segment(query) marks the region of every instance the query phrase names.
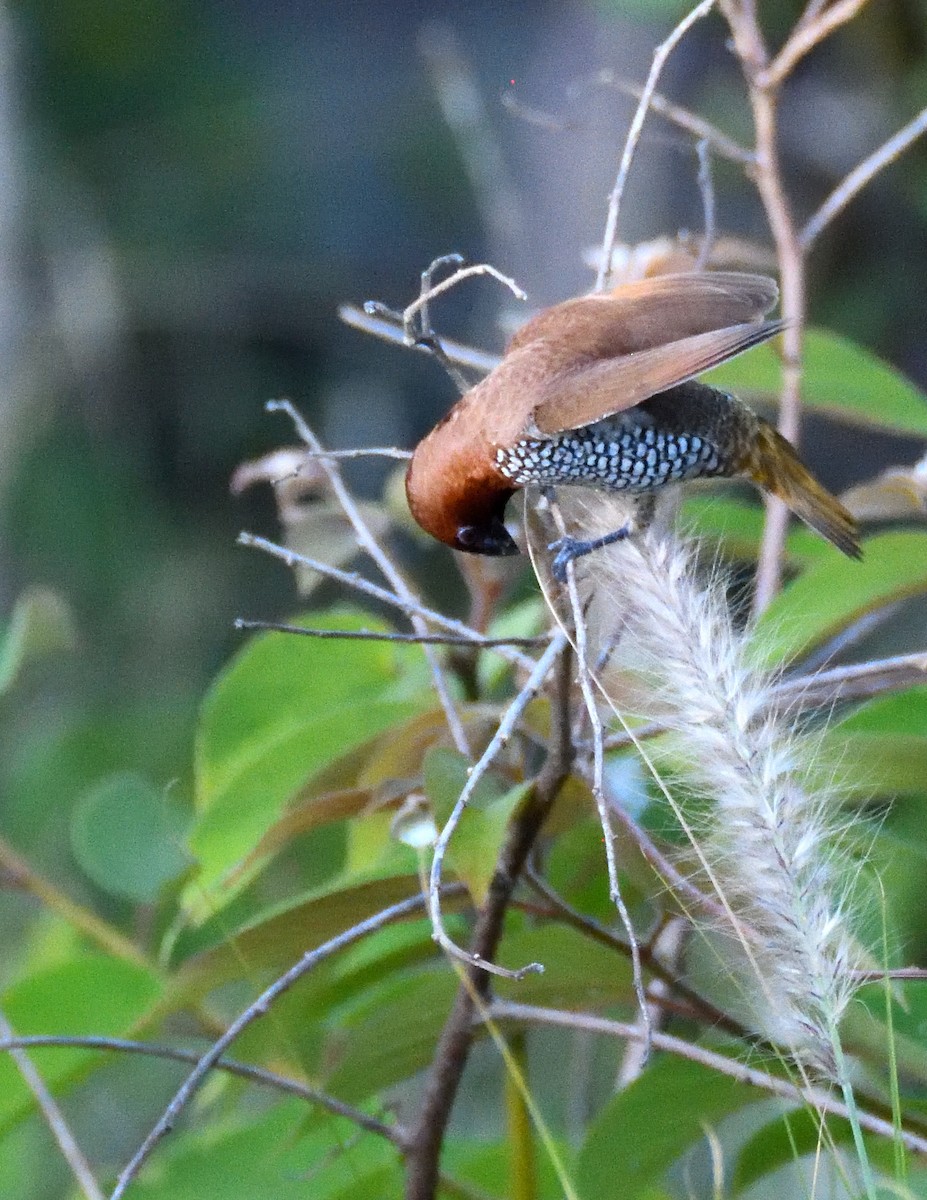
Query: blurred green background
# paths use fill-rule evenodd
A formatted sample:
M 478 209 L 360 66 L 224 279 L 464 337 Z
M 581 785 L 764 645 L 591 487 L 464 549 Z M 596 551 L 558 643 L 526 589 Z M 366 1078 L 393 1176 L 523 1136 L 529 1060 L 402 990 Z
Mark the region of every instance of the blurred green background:
M 337 304 L 372 297 L 400 305 L 412 297 L 420 270 L 437 254 L 455 250 L 514 274 L 538 306 L 591 286 L 580 252 L 600 239 L 607 194 L 631 111 L 628 100 L 587 82 L 603 66 L 638 82 L 646 75 L 653 46 L 685 7 L 669 0 L 442 4 L 227 0 L 36 0 L 0 7 L 0 587 L 5 615 L 28 585 L 51 587 L 73 612 L 75 648 L 32 665 L 0 711 L 0 834 L 74 894 L 110 906 L 72 859 L 69 813 L 89 787 L 112 770 L 131 770 L 187 799 L 194 714 L 209 679 L 238 643 L 234 617 L 284 615 L 297 605 L 292 583 L 281 567 L 234 544 L 241 527 L 273 535 L 276 521 L 269 494 L 229 495 L 235 465 L 292 439 L 285 419 L 262 412 L 265 399 L 287 394 L 331 445 L 413 443 L 453 396 L 436 366 L 342 326 Z M 915 113 L 927 92 L 927 9 L 921 0 L 882 0 L 802 65 L 783 102 L 784 158 L 799 208 L 809 214 L 843 174 Z M 871 347 L 927 386 L 924 265 L 927 260 L 927 146 L 918 146 L 867 190 L 816 248 L 812 262 L 812 316 Z M 650 122 L 624 203 L 621 236 L 630 241 L 702 225 L 693 148 L 672 126 Z M 661 89 L 743 139 L 749 135 L 743 93 L 717 20 L 698 25 L 667 69 Z M 809 455 L 829 484 L 840 487 L 888 463 L 914 460 L 916 446 L 810 425 Z M 496 350 L 510 305 L 495 285 L 480 280 L 461 289 L 436 312 L 441 329 Z M 764 240 L 762 215 L 751 189 L 728 163 L 715 171 L 720 229 Z M 12 888 L 0 894 L 0 976 L 15 969 L 16 931 L 35 909 Z M 778 2 L 767 7 L 770 38 L 791 24 L 800 6 Z M 351 478 L 363 493 L 380 487 L 382 467 L 358 465 Z M 502 103 L 505 95 L 554 120 L 526 119 Z

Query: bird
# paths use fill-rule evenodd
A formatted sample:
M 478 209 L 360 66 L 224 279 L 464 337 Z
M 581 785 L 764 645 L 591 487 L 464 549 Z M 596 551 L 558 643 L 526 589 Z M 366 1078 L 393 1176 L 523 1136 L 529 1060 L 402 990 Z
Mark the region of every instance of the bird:
M 497 556 L 520 552 L 503 521 L 506 504 L 515 491 L 530 484 L 577 486 L 630 494 L 646 513 L 658 489 L 699 477 L 741 477 L 783 500 L 794 513 L 849 557 L 861 557 L 857 522 L 806 468 L 789 441 L 741 400 L 694 377 L 782 332 L 784 321 L 764 319 L 778 301 L 778 285 L 766 276 L 736 272 L 698 271 L 654 276 L 556 304 L 539 312 L 513 335 L 498 366 L 462 396 L 414 450 L 405 479 L 410 512 L 420 526 L 440 542 L 465 552 Z M 562 580 L 569 560 L 631 533 L 629 525 L 593 542 L 564 538 L 555 544 L 554 574 Z

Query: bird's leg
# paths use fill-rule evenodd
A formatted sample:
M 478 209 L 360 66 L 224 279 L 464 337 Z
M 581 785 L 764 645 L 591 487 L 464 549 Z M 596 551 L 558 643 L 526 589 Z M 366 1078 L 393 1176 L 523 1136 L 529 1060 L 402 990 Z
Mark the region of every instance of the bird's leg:
M 593 551 L 626 539 L 631 533 L 630 521 L 620 528 L 602 536 L 589 540 L 579 540 L 568 535 L 560 538 L 549 544 L 548 549 L 556 552 L 552 565 L 553 576 L 560 583 L 566 582 L 568 564 Z

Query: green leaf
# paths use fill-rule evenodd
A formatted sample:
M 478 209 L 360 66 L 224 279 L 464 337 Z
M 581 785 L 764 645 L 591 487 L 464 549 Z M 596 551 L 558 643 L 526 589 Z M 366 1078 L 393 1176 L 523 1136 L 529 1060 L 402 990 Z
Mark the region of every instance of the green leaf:
M 74 809 L 71 828 L 72 849 L 82 869 L 102 889 L 110 894 L 141 903 L 154 903 L 164 885 L 180 876 L 191 864 L 182 847 L 188 821 L 181 805 L 138 774 L 124 773 L 105 780 L 81 798 Z
M 331 1031 L 323 1059 L 338 1063 L 327 1084 L 337 1095 L 361 1099 L 410 1077 L 432 1060 L 435 1046 L 459 986 L 457 975 L 441 957 L 426 964 L 373 982 L 364 995 L 350 998 L 340 1013 L 329 1014 Z M 517 969 L 534 960 L 544 963 L 544 973 L 530 975 L 519 981 L 496 980 L 500 994 L 525 1003 L 585 1008 L 634 1001 L 628 960 L 567 926 L 547 925 L 538 928 L 507 930 L 496 960 Z
M 683 525 L 691 528 L 695 537 L 718 543 L 727 555 L 738 559 L 756 560 L 760 546 L 765 519 L 764 510 L 759 502 L 752 503 L 724 495 L 702 493 L 685 499 L 682 508 Z M 823 538 L 800 524 L 793 521 L 786 545 L 786 560 L 798 567 L 804 567 L 833 552 Z
M 731 1188 L 731 1195 L 741 1194 L 764 1177 L 784 1167 L 796 1164 L 796 1157 L 820 1151 L 821 1142 L 821 1121 L 818 1115 L 808 1110 L 796 1110 L 767 1123 L 745 1143 L 739 1155 Z M 832 1115 L 827 1118 L 827 1145 L 845 1145 L 852 1141 L 852 1131 L 848 1121 Z
M 250 1195 L 265 1200 L 335 1200 L 347 1194 L 382 1197 L 386 1200 L 402 1195 L 390 1185 L 401 1181 L 399 1161 L 390 1143 L 371 1134 L 358 1137 L 356 1125 L 325 1114 L 311 1118 L 307 1131 L 307 1105 L 291 1101 L 275 1105 L 270 1111 L 208 1129 L 189 1128 L 162 1150 L 157 1170 L 146 1172 L 132 1187 L 140 1200 L 229 1200 Z
M 69 607 L 59 595 L 50 589 L 42 587 L 32 587 L 23 592 L 16 602 L 8 627 L 0 640 L 0 693 L 6 692 L 13 684 L 26 663 L 34 659 L 72 649 L 76 641 L 73 619 Z
M 417 875 L 403 875 L 362 882 L 350 881 L 272 909 L 235 931 L 230 930 L 224 914 L 182 936 L 175 946 L 174 959 L 189 959 L 174 977 L 171 989 L 173 997 L 183 999 L 189 994 L 198 995 L 230 980 L 242 977 L 243 965 L 255 971 L 278 970 L 288 967 L 306 952 L 388 907 L 421 892 L 420 881 Z M 412 912 L 409 919 L 416 919 L 421 913 Z
M 670 1166 L 694 1145 L 705 1141 L 706 1131 L 723 1118 L 759 1098 L 755 1090 L 696 1063 L 670 1056 L 651 1065 L 636 1081 L 612 1100 L 590 1130 L 576 1164 L 579 1195 L 604 1200 L 634 1200 L 658 1185 Z
M 927 436 L 927 397 L 903 375 L 868 351 L 841 337 L 821 329 L 809 329 L 805 337 L 801 396 L 808 407 L 846 420 L 922 437 Z M 777 393 L 781 385 L 781 362 L 775 349 L 769 343 L 726 363 L 704 376 L 707 383 L 738 393 L 754 391 Z
M 927 732 L 927 686 L 909 688 L 905 691 L 872 700 L 862 705 L 853 713 L 841 722 L 839 728 L 844 731 L 864 731 L 878 733 L 889 733 L 923 735 Z
M 331 1031 L 324 1058 L 335 1067 L 326 1081 L 326 1087 L 340 1097 L 357 1103 L 387 1087 L 408 1079 L 428 1065 L 460 984 L 457 976 L 443 959 L 419 971 L 402 973 L 369 990 L 362 1003 Z
M 463 813 L 447 852 L 447 862 L 466 884 L 475 901 L 481 904 L 487 892 L 512 814 L 531 789 L 531 783 L 523 783 L 503 791 L 501 783 L 490 774 L 480 781 L 468 806 Z M 458 752 L 438 747 L 426 752 L 424 765 L 425 791 L 434 809 L 439 825 L 445 822 L 467 783 L 469 771 L 468 761 Z
M 893 532 L 866 539 L 861 563 L 836 554 L 824 559 L 787 585 L 768 607 L 757 624 L 756 639 L 757 650 L 767 662 L 776 663 L 800 657 L 866 614 L 894 601 L 927 591 L 927 532 Z
M 127 1033 L 149 1012 L 161 993 L 161 983 L 153 973 L 126 961 L 84 953 L 81 958 L 22 979 L 4 992 L 0 1005 L 16 1033 L 23 1035 L 38 1034 L 119 1036 Z M 54 1088 L 108 1060 L 106 1055 L 79 1049 L 53 1048 L 28 1051 L 44 1081 Z M 0 1125 L 30 1108 L 34 1102 L 9 1056 L 0 1057 Z
M 228 901 L 247 882 L 249 871 L 228 875 L 256 845 L 281 814 L 285 804 L 312 775 L 356 745 L 428 706 L 431 697 L 418 648 L 368 641 L 342 642 L 268 633 L 251 641 L 220 677 L 204 703 L 196 750 L 196 799 L 200 814 L 189 839 L 202 870 L 185 895 L 185 903 L 193 919 L 201 919 Z M 325 628 L 356 629 L 374 624 L 369 617 L 347 612 L 306 616 L 304 623 Z
M 875 796 L 921 795 L 927 792 L 927 736 L 923 734 L 894 734 L 863 731 L 846 731 L 842 725 L 828 732 L 820 752 L 821 782 L 825 788 L 836 772 L 840 790 L 868 798 Z M 813 780 L 818 778 L 813 769 Z

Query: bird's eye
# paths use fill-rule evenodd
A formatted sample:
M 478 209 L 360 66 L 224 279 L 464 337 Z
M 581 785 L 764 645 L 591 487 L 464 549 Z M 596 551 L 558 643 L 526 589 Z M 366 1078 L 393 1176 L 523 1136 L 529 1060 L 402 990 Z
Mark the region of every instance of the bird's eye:
M 465 550 L 478 550 L 484 539 L 478 527 L 474 526 L 462 526 L 457 529 L 456 540 L 458 547 Z

